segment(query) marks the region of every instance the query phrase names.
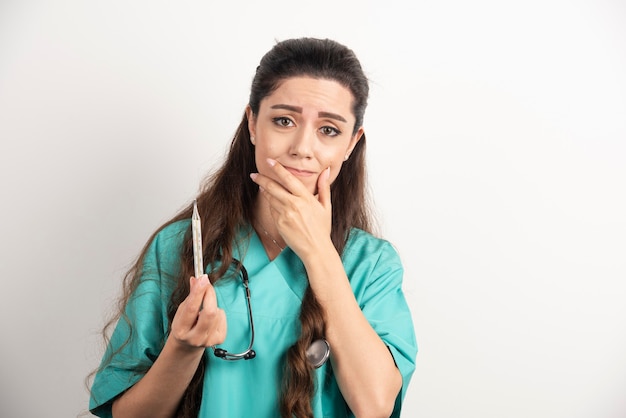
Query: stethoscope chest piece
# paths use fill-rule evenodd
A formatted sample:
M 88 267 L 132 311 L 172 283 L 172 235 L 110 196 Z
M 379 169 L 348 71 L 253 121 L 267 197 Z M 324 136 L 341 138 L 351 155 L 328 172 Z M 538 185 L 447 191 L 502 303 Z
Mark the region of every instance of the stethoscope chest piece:
M 328 342 L 324 339 L 318 339 L 313 342 L 306 351 L 306 355 L 307 359 L 312 366 L 317 369 L 323 365 L 327 360 L 330 354 L 330 346 Z

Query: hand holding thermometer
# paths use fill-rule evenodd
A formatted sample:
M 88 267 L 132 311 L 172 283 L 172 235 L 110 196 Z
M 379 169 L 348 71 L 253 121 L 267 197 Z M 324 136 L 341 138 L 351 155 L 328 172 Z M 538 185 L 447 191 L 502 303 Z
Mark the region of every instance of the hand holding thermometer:
M 254 340 L 254 325 L 250 303 L 250 291 L 248 285 L 248 277 L 245 267 L 238 261 L 234 260 L 236 263 L 237 269 L 241 271 L 244 287 L 246 291 L 246 297 L 248 308 L 251 332 L 251 337 L 248 349 L 242 353 L 234 354 L 223 349 L 212 346 L 215 356 L 227 360 L 252 359 L 256 357 L 256 353 L 252 348 Z M 203 275 L 203 258 L 202 245 L 201 222 L 197 207 L 197 202 L 195 199 L 193 204 L 192 225 L 192 237 L 194 260 L 194 272 L 196 279 Z M 319 368 L 326 362 L 330 354 L 330 344 L 324 339 L 318 339 L 311 344 L 306 353 L 307 359 L 314 368 Z
M 202 243 L 201 222 L 197 207 L 197 202 L 195 199 L 193 204 L 192 227 L 192 240 L 193 244 L 194 264 L 194 273 L 196 280 L 204 274 L 203 270 L 203 256 Z

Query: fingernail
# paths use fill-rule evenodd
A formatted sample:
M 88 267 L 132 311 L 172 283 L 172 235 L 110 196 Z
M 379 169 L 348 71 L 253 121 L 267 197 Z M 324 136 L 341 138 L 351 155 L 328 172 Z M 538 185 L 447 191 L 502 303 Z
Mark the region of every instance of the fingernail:
M 254 180 L 258 177 L 258 173 L 250 173 L 250 177 L 253 181 Z
M 326 170 L 326 179 L 329 179 L 330 177 L 330 165 Z
M 274 165 L 275 167 L 276 161 L 276 160 L 269 158 L 267 158 L 267 161 L 269 165 L 273 167 Z

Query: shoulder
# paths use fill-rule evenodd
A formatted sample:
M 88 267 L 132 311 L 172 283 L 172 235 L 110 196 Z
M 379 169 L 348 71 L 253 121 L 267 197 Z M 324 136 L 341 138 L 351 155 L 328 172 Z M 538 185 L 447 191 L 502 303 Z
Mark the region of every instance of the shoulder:
M 369 233 L 360 229 L 354 228 L 350 232 L 348 238 L 342 257 L 345 263 L 359 263 L 365 260 L 369 260 L 379 264 L 383 264 L 391 266 L 401 267 L 401 260 L 397 250 L 388 240 L 376 237 Z
M 154 242 L 158 243 L 162 245 L 180 245 L 185 236 L 190 229 L 191 220 L 181 220 L 169 224 L 160 229 L 157 233 L 155 237 Z
M 182 220 L 166 225 L 157 232 L 149 244 L 145 254 L 144 265 L 144 273 L 167 273 L 171 275 L 176 275 L 178 271 L 178 266 L 180 262 L 181 251 L 185 240 L 190 229 L 190 220 Z
M 402 285 L 404 270 L 398 251 L 389 241 L 376 237 L 369 233 L 359 229 L 352 229 L 342 255 L 343 264 L 354 292 L 358 300 L 365 298 L 367 293 L 380 291 L 384 288 L 400 288 Z
M 181 220 L 167 225 L 160 229 L 155 235 L 150 245 L 153 252 L 160 253 L 167 253 L 174 252 L 178 253 L 190 228 L 191 220 Z

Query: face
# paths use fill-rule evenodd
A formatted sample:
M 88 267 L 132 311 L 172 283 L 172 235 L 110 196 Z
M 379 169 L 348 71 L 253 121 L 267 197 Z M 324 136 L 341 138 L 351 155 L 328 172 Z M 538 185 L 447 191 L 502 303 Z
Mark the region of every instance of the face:
M 256 164 L 260 173 L 274 178 L 268 169 L 267 158 L 272 158 L 280 163 L 306 186 L 312 193 L 316 193 L 318 176 L 329 166 L 331 183 L 337 177 L 343 163 L 352 151 L 364 132 L 361 126 L 353 136 L 355 120 L 352 110 L 353 97 L 351 91 L 335 81 L 305 77 L 293 77 L 283 81 L 275 91 L 261 101 L 258 114 L 254 115 L 248 107 L 247 111 L 251 139 L 254 138 Z

